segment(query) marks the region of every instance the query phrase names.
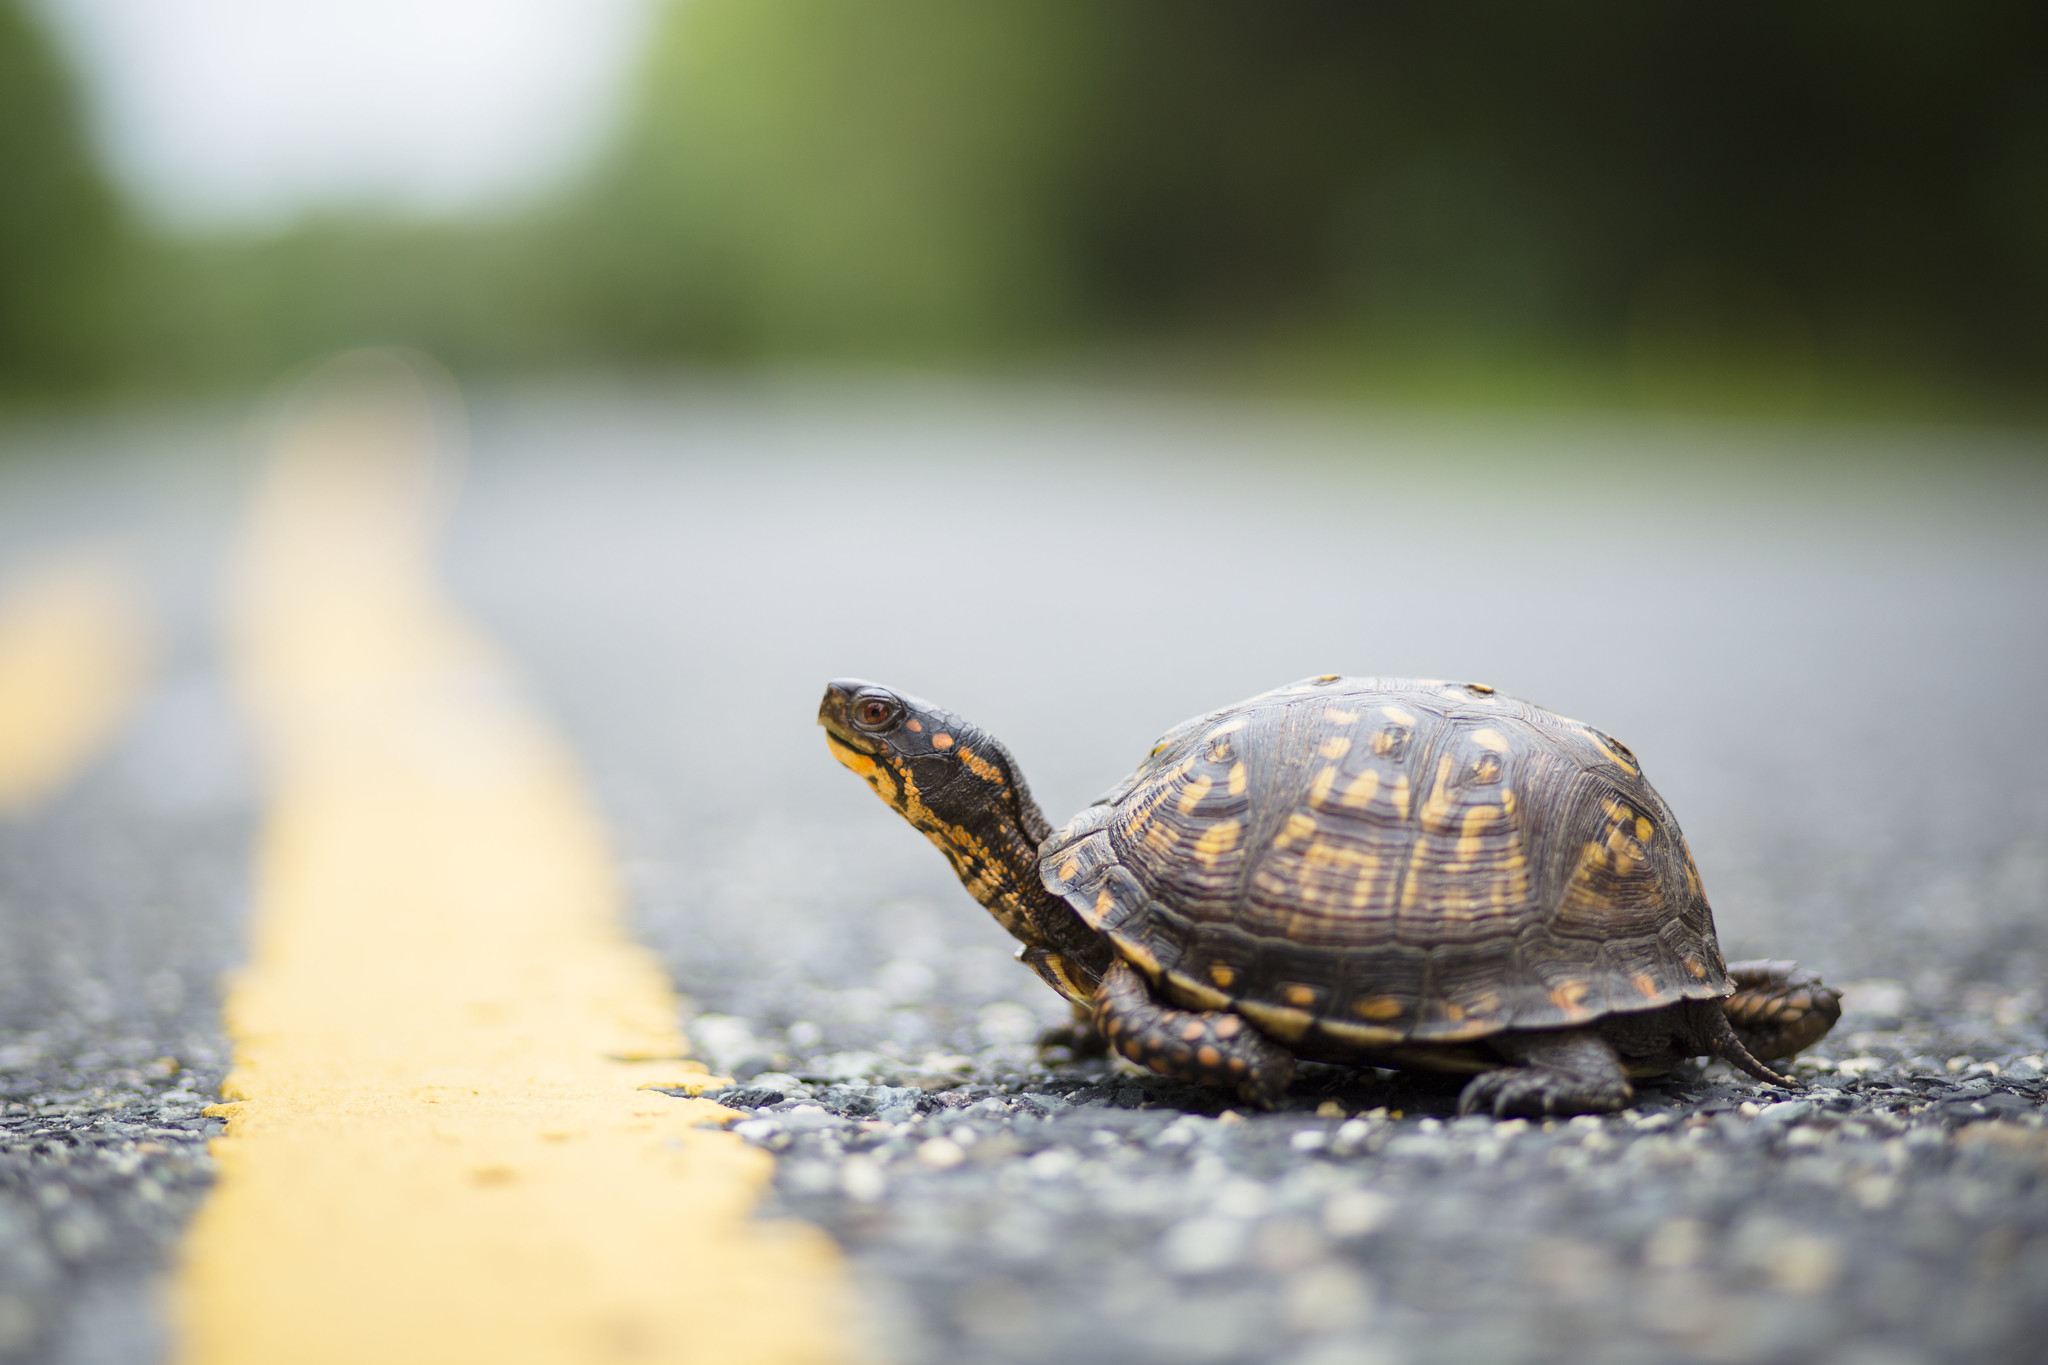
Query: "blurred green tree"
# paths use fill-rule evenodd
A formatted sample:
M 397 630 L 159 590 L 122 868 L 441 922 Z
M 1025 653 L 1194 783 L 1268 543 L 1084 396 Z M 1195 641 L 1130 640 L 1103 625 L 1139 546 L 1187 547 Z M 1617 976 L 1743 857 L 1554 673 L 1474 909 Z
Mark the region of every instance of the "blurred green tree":
M 335 346 L 387 341 L 429 348 L 460 368 L 816 358 L 981 364 L 1029 355 L 1164 355 L 1231 372 L 1367 390 L 1711 408 L 2040 412 L 2048 334 L 2048 6 L 2004 0 L 1946 9 L 1908 0 L 1643 5 L 1624 0 L 1241 3 L 1237 0 L 686 0 L 663 11 L 610 155 L 552 202 L 511 221 L 404 225 L 331 216 L 267 238 L 141 242 L 124 272 L 100 268 L 120 226 L 88 165 L 61 81 L 13 8 L 0 8 L 0 73 L 1 131 L 0 367 L 84 365 L 159 381 L 248 383 Z
M 72 84 L 44 36 L 15 0 L 0 0 L 0 390 L 20 391 L 73 385 L 103 376 L 115 295 L 120 286 L 123 225 L 117 203 L 92 158 Z
M 632 352 L 950 356 L 1062 340 L 1087 318 L 1065 242 L 1075 160 L 1110 73 L 1101 70 L 1107 10 L 1067 3 L 936 7 L 921 0 L 875 0 L 856 6 L 763 0 L 674 6 L 645 66 L 641 99 L 615 157 L 565 227 L 568 254 L 594 266 L 587 302 L 609 344 Z
M 1653 7 L 1603 0 L 1531 8 L 1470 0 L 1361 6 L 1320 1 L 1255 7 L 1219 0 L 1053 0 L 980 7 L 921 0 L 697 0 L 674 8 L 654 47 L 630 133 L 588 197 L 563 257 L 601 266 L 582 297 L 615 346 L 658 353 L 940 353 L 1122 337 L 1320 350 L 1369 367 L 1568 357 L 1605 369 L 1650 401 L 1800 400 L 1818 375 L 2031 382 L 2048 351 L 2048 9 L 2019 3 L 1946 10 L 1902 2 Z

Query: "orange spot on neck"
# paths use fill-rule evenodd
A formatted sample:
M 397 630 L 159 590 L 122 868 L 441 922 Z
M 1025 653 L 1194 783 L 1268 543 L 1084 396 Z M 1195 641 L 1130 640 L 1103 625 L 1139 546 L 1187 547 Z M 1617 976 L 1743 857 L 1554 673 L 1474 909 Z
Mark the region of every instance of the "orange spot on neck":
M 944 750 L 951 747 L 954 741 L 949 734 L 941 732 L 933 735 L 931 741 L 932 745 L 935 749 Z

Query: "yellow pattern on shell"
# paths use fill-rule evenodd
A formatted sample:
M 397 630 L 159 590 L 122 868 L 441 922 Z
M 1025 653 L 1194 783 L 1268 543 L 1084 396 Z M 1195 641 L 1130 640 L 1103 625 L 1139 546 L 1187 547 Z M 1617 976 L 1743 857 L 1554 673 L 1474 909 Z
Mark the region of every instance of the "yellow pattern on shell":
M 1465 814 L 1462 833 L 1469 838 L 1479 835 L 1501 818 L 1503 807 L 1491 805 L 1481 805 L 1470 808 Z
M 1305 812 L 1298 811 L 1289 815 L 1273 842 L 1273 849 L 1283 850 L 1292 843 L 1311 838 L 1316 830 L 1316 822 L 1313 816 Z
M 1625 771 L 1631 776 L 1639 775 L 1639 768 L 1626 757 L 1616 751 L 1601 734 L 1590 727 L 1577 722 L 1570 722 L 1578 727 L 1580 732 L 1611 762 Z
M 1111 932 L 1109 936 L 1118 953 L 1150 979 L 1157 980 L 1161 973 L 1161 965 L 1156 955 L 1146 945 L 1126 935 Z
M 1326 1018 L 1317 1021 L 1316 1027 L 1319 1032 L 1352 1046 L 1370 1049 L 1392 1047 L 1407 1040 L 1402 1030 L 1378 1025 L 1361 1024 L 1342 1019 Z
M 1158 806 L 1174 793 L 1173 778 L 1167 778 L 1139 798 L 1135 808 L 1127 818 L 1125 825 L 1126 836 L 1133 839 L 1140 838 L 1146 826 L 1152 818 Z
M 1201 835 L 1195 846 L 1195 854 L 1204 864 L 1210 866 L 1237 847 L 1241 826 L 1239 821 L 1231 819 L 1215 824 Z
M 1549 995 L 1553 1003 L 1568 1016 L 1575 1017 L 1582 1016 L 1589 1012 L 1581 1004 L 1588 992 L 1587 983 L 1580 981 L 1571 981 L 1562 984 L 1552 990 Z
M 1166 971 L 1161 976 L 1169 996 L 1187 1007 L 1206 1010 L 1222 1010 L 1232 1008 L 1234 1003 L 1231 996 L 1179 971 Z
M 1423 830 L 1430 833 L 1448 833 L 1451 829 L 1449 818 L 1453 808 L 1450 785 L 1453 760 L 1446 754 L 1439 759 L 1433 787 L 1420 812 L 1420 817 Z
M 1283 1042 L 1292 1043 L 1305 1037 L 1314 1023 L 1314 1017 L 1305 1010 L 1247 999 L 1234 1002 L 1233 1007 L 1269 1036 Z
M 1372 854 L 1363 854 L 1358 857 L 1356 877 L 1350 903 L 1352 909 L 1363 909 L 1376 899 L 1377 885 L 1381 868 L 1381 858 Z

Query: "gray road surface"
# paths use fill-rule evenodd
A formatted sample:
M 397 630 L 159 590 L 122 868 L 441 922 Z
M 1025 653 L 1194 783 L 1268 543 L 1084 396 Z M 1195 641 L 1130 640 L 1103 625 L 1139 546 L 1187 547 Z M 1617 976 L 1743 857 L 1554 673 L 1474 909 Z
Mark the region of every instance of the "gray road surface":
M 119 551 L 145 594 L 152 619 L 152 682 L 110 747 L 47 805 L 0 822 L 0 1360 L 117 1365 L 157 1359 L 161 1346 L 156 1290 L 169 1251 L 211 1179 L 204 1139 L 222 1126 L 199 1111 L 214 1101 L 227 1059 L 216 1021 L 221 975 L 240 960 L 256 793 L 244 736 L 220 675 L 214 609 L 223 546 L 237 507 L 239 415 L 183 414 L 18 427 L 0 435 L 0 573 L 50 550 L 97 544 Z
M 899 386 L 495 395 L 475 404 L 475 456 L 447 556 L 455 595 L 504 645 L 579 752 L 617 841 L 639 931 L 670 961 L 701 1049 L 745 1080 L 746 1136 L 780 1152 L 780 1200 L 839 1236 L 863 1281 L 875 1340 L 901 1361 L 1791 1360 L 1866 1365 L 2034 1359 L 2048 1321 L 2048 1133 L 2041 1128 L 2048 965 L 2048 718 L 2030 695 L 2048 660 L 2048 461 L 2037 442 L 1923 433 L 1719 430 L 1614 422 L 1501 425 Z M 1030 1040 L 1062 1010 L 924 842 L 827 757 L 811 718 L 825 677 L 863 674 L 941 701 L 1005 738 L 1056 823 L 1122 775 L 1170 723 L 1282 681 L 1323 671 L 1479 678 L 1625 738 L 1686 827 L 1731 956 L 1798 956 L 1850 985 L 1849 1011 L 1797 1099 L 1709 1073 L 1648 1091 L 1628 1115 L 1547 1126 L 1448 1121 L 1453 1087 L 1378 1074 L 1310 1074 L 1281 1114 L 1233 1117 L 1214 1096 L 1101 1068 L 1039 1069 Z M 220 1065 L 206 982 L 235 957 L 253 794 L 208 634 L 206 585 L 235 484 L 232 461 L 179 475 L 148 459 L 148 428 L 81 424 L 14 433 L 15 448 L 105 451 L 55 474 L 16 464 L 0 535 L 43 534 L 57 505 L 82 522 L 141 529 L 165 600 L 167 672 L 118 750 L 54 807 L 0 833 L 10 1221 L 0 1231 L 0 1351 L 19 1358 L 136 1359 L 150 1338 L 137 1290 L 204 1176 L 196 1110 Z M 192 420 L 167 442 L 231 447 L 232 424 Z M 81 1252 L 64 1210 L 90 1206 L 107 1234 Z

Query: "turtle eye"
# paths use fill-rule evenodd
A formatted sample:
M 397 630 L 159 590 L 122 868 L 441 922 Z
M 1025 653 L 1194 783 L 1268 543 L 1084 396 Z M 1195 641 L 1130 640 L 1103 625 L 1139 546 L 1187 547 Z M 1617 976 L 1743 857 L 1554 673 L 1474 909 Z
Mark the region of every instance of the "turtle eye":
M 852 709 L 853 721 L 862 729 L 878 731 L 887 728 L 899 718 L 901 713 L 901 706 L 891 699 L 879 696 L 870 696 L 856 701 Z

